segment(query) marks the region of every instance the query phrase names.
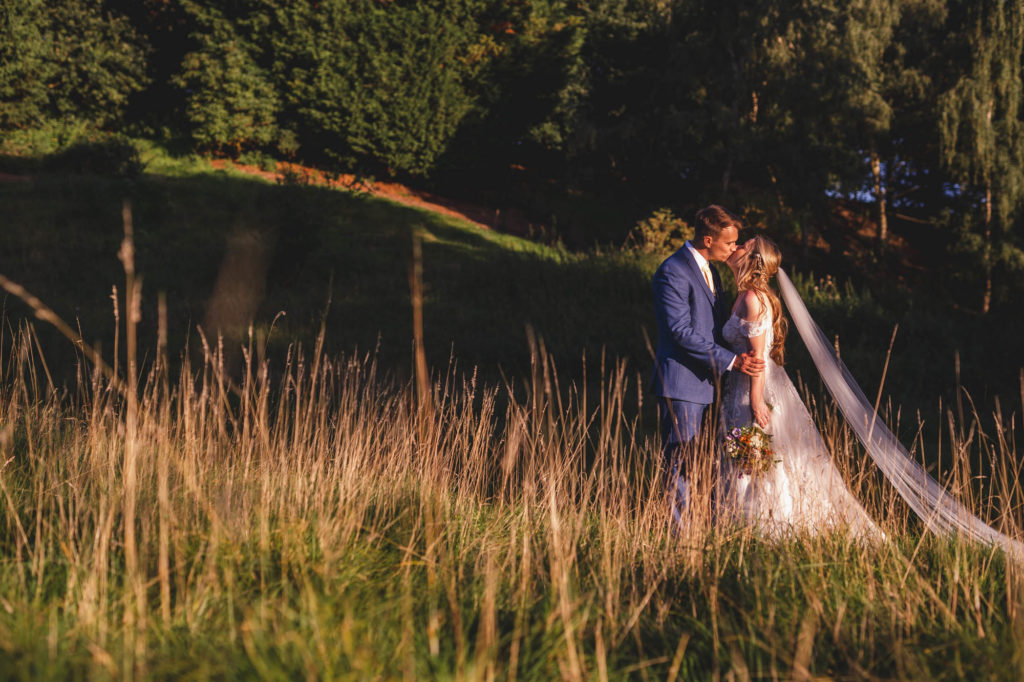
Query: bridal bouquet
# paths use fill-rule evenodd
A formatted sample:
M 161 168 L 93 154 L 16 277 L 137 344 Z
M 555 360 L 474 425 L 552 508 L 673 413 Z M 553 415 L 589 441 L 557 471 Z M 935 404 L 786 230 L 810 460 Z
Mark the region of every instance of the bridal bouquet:
M 755 424 L 742 427 L 734 427 L 725 434 L 725 451 L 734 462 L 739 467 L 751 473 L 762 473 L 769 470 L 776 461 L 774 451 L 771 446 L 772 436 Z

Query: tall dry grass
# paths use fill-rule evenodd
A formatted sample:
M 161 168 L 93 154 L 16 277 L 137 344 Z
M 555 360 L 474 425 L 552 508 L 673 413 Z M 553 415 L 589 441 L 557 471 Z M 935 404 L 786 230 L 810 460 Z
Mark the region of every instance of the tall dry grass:
M 128 333 L 128 362 L 115 370 L 84 362 L 71 389 L 54 384 L 31 326 L 8 327 L 0 336 L 0 500 L 0 665 L 10 677 L 162 678 L 171 677 L 546 679 L 808 679 L 813 676 L 926 678 L 989 677 L 1012 679 L 1021 675 L 1022 574 L 1001 552 L 960 539 L 927 536 L 873 470 L 831 406 L 808 398 L 817 423 L 851 486 L 888 535 L 885 543 L 863 543 L 836 529 L 769 542 L 746 529 L 710 523 L 710 465 L 696 475 L 695 514 L 686 529 L 673 527 L 660 480 L 658 443 L 634 406 L 644 401 L 645 379 L 621 362 L 603 361 L 583 383 L 566 385 L 539 340 L 532 341 L 533 372 L 506 386 L 484 386 L 453 371 L 433 376 L 429 412 L 418 408 L 425 397 L 386 376 L 371 357 L 326 357 L 322 345 L 265 361 L 251 334 L 239 377 L 227 375 L 222 344 L 204 338 L 202 358 L 171 375 L 164 346 L 141 378 Z M 1015 414 L 981 416 L 966 404 L 922 421 L 914 450 L 972 508 L 1018 538 L 1022 515 Z M 136 300 L 138 281 L 128 276 L 128 301 Z M 706 463 L 714 461 L 711 439 L 702 444 Z M 127 305 L 127 330 L 137 319 Z
M 465 679 L 702 678 L 717 672 L 745 677 L 840 673 L 921 676 L 943 671 L 949 655 L 990 672 L 1020 670 L 1015 647 L 1020 625 L 1020 573 L 997 550 L 921 535 L 904 507 L 860 460 L 859 450 L 829 408 L 817 409 L 819 424 L 855 490 L 891 538 L 881 545 L 860 544 L 838 531 L 768 543 L 740 528 L 714 528 L 704 515 L 683 532 L 672 528 L 659 481 L 657 444 L 623 407 L 643 385 L 622 363 L 606 367 L 597 394 L 561 385 L 538 343 L 534 374 L 519 392 L 448 376 L 433 384 L 433 412 L 425 426 L 410 389 L 383 378 L 372 358 L 331 358 L 294 350 L 280 362 L 256 364 L 250 345 L 242 381 L 235 386 L 221 370 L 222 352 L 211 346 L 201 367 L 184 366 L 172 381 L 161 362 L 139 385 L 137 402 L 85 365 L 74 391 L 59 391 L 48 379 L 30 327 L 21 327 L 5 345 L 0 386 L 2 529 L 6 558 L 0 572 L 0 649 L 18 671 L 159 677 L 197 670 L 215 674 L 442 677 Z M 975 414 L 962 439 L 956 418 L 951 416 L 947 480 L 974 507 L 1016 533 L 1020 494 L 1015 458 L 1015 424 L 997 419 L 996 437 L 983 436 Z M 982 500 L 972 473 L 974 456 L 988 456 L 993 481 Z

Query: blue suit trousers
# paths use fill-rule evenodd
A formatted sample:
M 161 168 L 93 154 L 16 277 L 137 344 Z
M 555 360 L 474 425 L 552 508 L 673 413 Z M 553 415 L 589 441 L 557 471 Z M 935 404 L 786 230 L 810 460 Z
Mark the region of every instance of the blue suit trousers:
M 674 478 L 680 476 L 687 478 L 687 459 L 684 455 L 685 446 L 693 441 L 700 432 L 709 404 L 704 404 L 666 398 L 659 398 L 659 405 L 661 424 L 663 468 L 667 476 Z

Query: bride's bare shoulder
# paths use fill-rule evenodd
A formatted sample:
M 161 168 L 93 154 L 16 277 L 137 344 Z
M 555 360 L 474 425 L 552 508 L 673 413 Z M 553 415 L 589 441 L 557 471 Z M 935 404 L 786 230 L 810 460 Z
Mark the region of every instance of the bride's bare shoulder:
M 763 303 L 754 291 L 749 290 L 739 292 L 733 311 L 739 318 L 749 321 L 755 321 L 759 319 L 762 313 Z

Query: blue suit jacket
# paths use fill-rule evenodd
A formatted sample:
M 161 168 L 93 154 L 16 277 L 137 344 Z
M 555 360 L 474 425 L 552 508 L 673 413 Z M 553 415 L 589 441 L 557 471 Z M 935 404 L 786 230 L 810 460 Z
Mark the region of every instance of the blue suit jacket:
M 727 311 L 722 290 L 721 280 L 715 268 L 711 269 L 717 295 L 711 293 L 693 256 L 685 245 L 662 263 L 652 280 L 658 335 L 656 362 L 651 387 L 658 396 L 704 404 L 713 402 L 716 382 L 736 356 L 724 346 L 722 331 Z

